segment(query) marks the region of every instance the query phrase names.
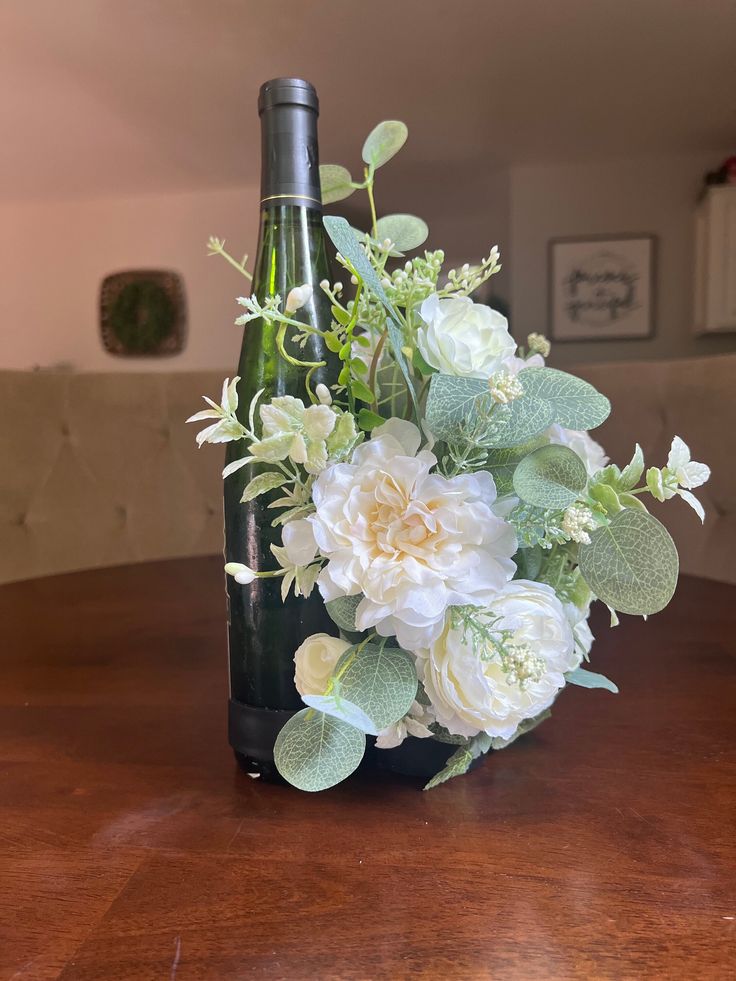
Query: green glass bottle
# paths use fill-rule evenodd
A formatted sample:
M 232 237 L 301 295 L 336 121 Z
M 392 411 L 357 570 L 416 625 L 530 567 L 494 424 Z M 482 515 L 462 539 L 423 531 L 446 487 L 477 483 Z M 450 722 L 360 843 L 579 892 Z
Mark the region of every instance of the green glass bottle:
M 301 79 L 281 78 L 263 84 L 258 103 L 262 134 L 261 224 L 252 290 L 260 301 L 278 293 L 284 300 L 292 288 L 309 282 L 313 288 L 312 299 L 293 316 L 320 329 L 330 328 L 330 302 L 318 284 L 331 276 L 322 217 L 319 177 L 317 133 L 318 100 L 314 87 Z M 303 707 L 294 684 L 294 651 L 306 637 L 315 632 L 337 633 L 316 589 L 308 599 L 293 597 L 281 602 L 281 578 L 258 579 L 244 587 L 228 576 L 230 701 L 229 706 L 229 739 L 240 765 L 267 778 L 275 776 L 272 748 L 278 731 L 293 712 Z M 264 468 L 250 463 L 224 480 L 225 552 L 227 562 L 241 562 L 258 571 L 278 568 L 269 546 L 281 543 L 281 529 L 270 524 L 278 512 L 268 508 L 273 492 L 241 504 L 244 486 Z M 277 352 L 275 326 L 251 320 L 245 329 L 238 371 L 240 377 L 238 416 L 245 423 L 252 397 L 263 388 L 262 401 L 287 394 L 306 400 L 306 369 L 290 365 Z M 311 335 L 305 348 L 300 348 L 287 338 L 285 347 L 297 360 L 327 363 L 313 374 L 312 384 L 335 382 L 339 367 L 319 336 Z M 247 453 L 242 441 L 228 444 L 228 464 Z

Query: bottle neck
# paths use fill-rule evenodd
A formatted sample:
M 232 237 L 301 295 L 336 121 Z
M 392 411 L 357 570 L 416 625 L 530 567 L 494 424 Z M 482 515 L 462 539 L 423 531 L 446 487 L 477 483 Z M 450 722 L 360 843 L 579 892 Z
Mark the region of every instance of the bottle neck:
M 319 160 L 317 130 L 317 112 L 309 106 L 294 104 L 282 104 L 263 109 L 261 117 L 262 157 L 261 182 L 261 208 L 268 208 L 292 205 L 309 208 L 320 213 L 322 209 L 319 176 Z

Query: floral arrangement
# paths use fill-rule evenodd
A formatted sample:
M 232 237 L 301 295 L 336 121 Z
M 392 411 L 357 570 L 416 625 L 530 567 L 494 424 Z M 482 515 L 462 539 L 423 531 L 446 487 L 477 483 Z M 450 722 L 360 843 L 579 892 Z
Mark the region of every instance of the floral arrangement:
M 282 545 L 272 548 L 278 567 L 266 572 L 231 563 L 225 570 L 246 588 L 258 576 L 282 576 L 282 595 L 307 596 L 317 587 L 341 636 L 312 635 L 294 652 L 295 682 L 306 706 L 285 725 L 275 745 L 275 762 L 285 779 L 307 792 L 328 788 L 348 776 L 361 763 L 368 733 L 380 750 L 396 747 L 408 736 L 456 744 L 456 749 L 428 788 L 464 772 L 480 754 L 505 747 L 548 717 L 552 703 L 567 684 L 618 691 L 612 681 L 586 668 L 593 639 L 587 620 L 593 600 L 607 604 L 614 626 L 619 613 L 647 616 L 661 610 L 674 594 L 679 560 L 671 536 L 645 505 L 647 494 L 660 502 L 678 495 L 704 519 L 703 508 L 691 491 L 710 477 L 707 466 L 691 461 L 687 445 L 675 436 L 665 467 L 647 468 L 639 445 L 622 470 L 588 434 L 609 416 L 610 402 L 587 382 L 544 365 L 551 345 L 537 333 L 518 348 L 504 316 L 471 297 L 500 267 L 497 247 L 481 262 L 444 273 L 442 250 L 405 257 L 424 243 L 428 226 L 413 215 L 376 216 L 374 193 L 375 173 L 402 147 L 408 133 L 403 123 L 389 121 L 376 127 L 363 146 L 364 180 L 356 182 L 345 168 L 330 164 L 320 169 L 324 203 L 334 202 L 361 188 L 367 192 L 373 226 L 363 235 L 335 215 L 323 218 L 352 295 L 339 282 L 318 284 L 332 302 L 333 323 L 321 336 L 342 362 L 339 378 L 331 388 L 311 383 L 315 365 L 307 363 L 304 397 L 253 398 L 246 426 L 237 419 L 237 378 L 224 384 L 222 401 L 191 417 L 211 423 L 197 437 L 199 443 L 245 440 L 249 453 L 225 469 L 224 478 L 249 461 L 264 465 L 246 488 L 243 500 L 273 493 L 274 525 L 282 527 Z M 280 352 L 289 333 L 298 346 L 317 328 L 294 318 L 314 287 L 304 283 L 285 297 L 242 297 L 241 325 L 259 317 L 279 326 Z M 215 238 L 209 248 L 238 265 Z

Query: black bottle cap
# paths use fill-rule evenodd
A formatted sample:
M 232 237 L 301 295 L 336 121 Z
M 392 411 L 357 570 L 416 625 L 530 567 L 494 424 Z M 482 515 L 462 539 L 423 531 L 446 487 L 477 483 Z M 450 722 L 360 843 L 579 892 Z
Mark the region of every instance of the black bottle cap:
M 306 80 L 295 78 L 276 78 L 263 83 L 260 89 L 258 101 L 259 116 L 266 110 L 281 105 L 298 105 L 305 106 L 311 109 L 317 114 L 319 113 L 319 100 L 314 86 Z
M 261 122 L 262 144 L 261 200 L 263 207 L 275 207 L 283 205 L 293 205 L 321 210 L 321 194 L 319 176 L 319 159 L 317 135 L 317 121 L 319 106 L 316 90 L 310 83 L 298 78 L 278 78 L 266 82 L 260 89 L 258 106 Z

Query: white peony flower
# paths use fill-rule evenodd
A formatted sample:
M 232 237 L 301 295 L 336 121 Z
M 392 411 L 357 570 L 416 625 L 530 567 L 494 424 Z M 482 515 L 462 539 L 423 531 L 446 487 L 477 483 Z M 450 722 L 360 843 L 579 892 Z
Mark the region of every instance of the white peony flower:
M 545 360 L 539 353 L 531 355 L 525 359 L 514 355 L 505 358 L 502 364 L 502 369 L 515 377 L 522 369 L 533 367 L 545 367 Z
M 517 656 L 513 666 L 521 677 L 523 668 L 529 676 L 522 684 L 503 665 L 497 653 L 482 657 L 473 647 L 471 639 L 462 628 L 454 628 L 448 615 L 442 634 L 427 649 L 416 651 L 418 670 L 439 722 L 452 733 L 469 737 L 483 731 L 494 737 L 510 738 L 523 720 L 534 717 L 550 706 L 565 683 L 564 674 L 579 665 L 579 655 L 575 649 L 573 631 L 562 605 L 550 586 L 522 579 L 508 583 L 489 605 L 488 620 L 499 618 L 493 625 L 493 630 L 512 630 L 511 643 Z
M 545 434 L 552 443 L 565 446 L 573 450 L 585 464 L 588 475 L 592 476 L 608 464 L 609 459 L 601 445 L 591 438 L 587 431 L 582 431 L 567 429 L 557 424 L 554 424 L 547 429 Z
M 309 636 L 299 647 L 294 655 L 295 667 L 295 685 L 300 695 L 323 694 L 338 661 L 351 645 L 345 641 L 322 633 Z
M 408 735 L 418 738 L 429 738 L 434 735 L 428 727 L 435 722 L 435 716 L 431 706 L 425 706 L 414 700 L 408 714 L 394 724 L 379 731 L 375 744 L 378 749 L 390 749 L 401 745 Z
M 446 374 L 487 379 L 503 366 L 504 359 L 514 355 L 516 344 L 509 332 L 506 318 L 486 305 L 474 303 L 467 297 L 452 297 L 442 298 L 433 293 L 421 304 L 420 315 L 425 324 L 417 330 L 417 345 L 426 362 L 431 366 Z
M 496 516 L 491 509 L 497 495 L 493 479 L 486 471 L 449 478 L 429 472 L 438 461 L 428 449 L 418 453 L 421 436 L 414 424 L 393 418 L 375 430 L 372 439 L 355 450 L 351 463 L 333 464 L 319 475 L 311 492 L 317 512 L 308 518 L 319 552 L 329 560 L 317 581 L 324 599 L 363 594 L 355 619 L 358 631 L 373 627 L 383 636 L 396 635 L 400 645 L 408 650 L 427 645 L 442 631 L 445 610 L 452 605 L 488 605 L 514 572 L 515 533 L 509 524 Z

